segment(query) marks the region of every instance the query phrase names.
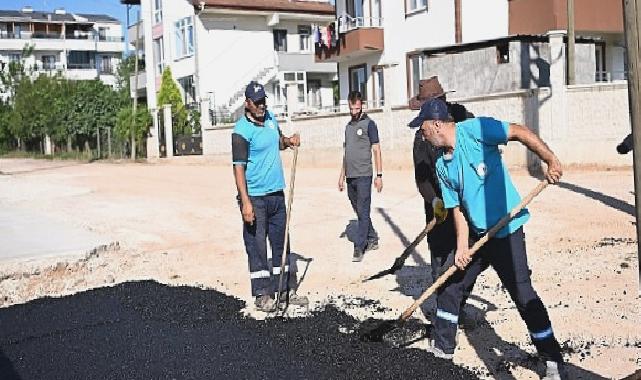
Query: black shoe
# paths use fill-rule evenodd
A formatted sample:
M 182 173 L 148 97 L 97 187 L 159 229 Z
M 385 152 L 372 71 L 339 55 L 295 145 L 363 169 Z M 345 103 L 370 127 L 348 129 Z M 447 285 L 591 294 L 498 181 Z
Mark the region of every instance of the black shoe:
M 354 248 L 353 258 L 352 261 L 354 262 L 358 262 L 362 261 L 364 253 L 364 251 L 358 248 Z
M 369 240 L 367 244 L 365 250 L 365 251 L 376 250 L 379 248 L 378 241 L 379 240 Z

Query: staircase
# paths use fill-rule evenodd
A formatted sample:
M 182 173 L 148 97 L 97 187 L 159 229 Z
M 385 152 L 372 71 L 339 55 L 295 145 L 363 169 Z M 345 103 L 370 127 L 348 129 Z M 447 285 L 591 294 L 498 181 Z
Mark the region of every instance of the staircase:
M 226 102 L 220 103 L 213 106 L 210 110 L 210 118 L 213 125 L 234 123 L 244 112 L 244 106 L 245 98 L 244 94 L 247 83 L 251 81 L 256 81 L 264 85 L 265 85 L 275 77 L 278 72 L 278 68 L 274 66 L 263 68 L 252 77 L 236 84 L 237 89 Z

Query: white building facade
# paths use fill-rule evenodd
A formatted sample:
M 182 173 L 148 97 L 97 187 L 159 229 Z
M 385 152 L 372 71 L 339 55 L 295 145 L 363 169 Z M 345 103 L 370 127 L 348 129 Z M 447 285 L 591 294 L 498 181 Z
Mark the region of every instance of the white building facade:
M 316 25 L 326 24 L 335 18 L 334 8 L 328 1 L 238 0 L 212 0 L 202 1 L 180 0 L 141 0 L 141 17 L 139 45 L 144 47 L 145 71 L 138 76 L 138 97 L 146 97 L 149 108 L 155 108 L 163 70 L 170 66 L 173 78 L 179 83 L 186 104 L 199 106 L 202 114 L 201 125 L 205 128 L 234 121 L 244 110 L 244 88 L 253 79 L 265 85 L 268 97 L 268 107 L 278 114 L 312 114 L 334 106 L 334 88 L 338 79 L 336 63 L 315 63 L 312 31 Z M 135 26 L 129 28 L 130 40 L 134 42 L 135 30 Z
M 35 11 L 28 6 L 18 11 L 12 10 L 0 10 L 0 67 L 5 68 L 9 62 L 21 60 L 22 51 L 26 45 L 33 46 L 33 54 L 25 59 L 25 66 L 37 73 L 50 73 L 61 72 L 67 79 L 84 80 L 99 79 L 109 85 L 116 85 L 116 71 L 121 59 L 124 48 L 122 28 L 118 20 L 106 15 L 68 13 L 63 9 L 57 9 L 53 12 L 45 12 Z
M 317 62 L 335 62 L 339 63 L 340 97 L 344 103 L 350 90 L 359 90 L 363 94 L 369 107 L 394 106 L 407 105 L 408 99 L 418 93 L 418 80 L 424 79 L 421 58 L 411 56 L 417 49 L 444 46 L 506 36 L 508 32 L 508 0 L 405 0 L 397 2 L 387 2 L 380 0 L 336 0 L 336 20 L 333 26 L 338 35 L 337 47 L 321 46 L 317 48 Z

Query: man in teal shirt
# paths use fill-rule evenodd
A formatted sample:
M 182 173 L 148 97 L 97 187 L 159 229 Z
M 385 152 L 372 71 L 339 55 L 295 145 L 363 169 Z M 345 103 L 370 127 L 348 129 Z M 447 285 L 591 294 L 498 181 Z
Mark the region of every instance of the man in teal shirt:
M 287 299 L 290 304 L 307 305 L 308 299 L 295 293 L 296 279 L 294 270 L 295 266 L 289 254 L 289 247 L 284 247 L 286 212 L 284 192 L 285 185 L 280 150 L 300 145 L 299 135 L 288 137 L 282 135 L 277 121 L 273 114 L 266 109 L 266 95 L 262 84 L 253 81 L 248 84 L 245 93 L 245 114 L 237 121 L 232 136 L 232 152 L 234 175 L 243 222 L 243 238 L 248 257 L 252 295 L 256 297 L 255 305 L 259 310 L 269 312 L 275 309 L 274 295 L 278 290 L 282 254 L 285 250 L 290 264 L 285 266 L 286 278 L 286 285 L 289 290 Z M 270 266 L 267 254 L 267 238 L 271 246 L 272 261 Z
M 508 123 L 485 117 L 474 118 L 455 123 L 448 114 L 447 106 L 441 99 L 434 99 L 423 104 L 421 111 L 413 124 L 420 125 L 424 137 L 435 146 L 442 148 L 436 167 L 445 207 L 452 210 L 457 234 L 457 249 L 453 261 L 460 270 L 445 285 L 445 297 L 439 300 L 432 352 L 441 357 L 452 357 L 456 343 L 455 339 L 461 298 L 464 290 L 476 280 L 477 276 L 491 265 L 508 291 L 528 329 L 539 354 L 546 362 L 546 379 L 560 379 L 560 369 L 562 362 L 560 347 L 554 335 L 547 311 L 532 286 L 527 261 L 523 226 L 529 218 L 528 210 L 523 210 L 482 247 L 474 257 L 470 257 L 469 240 L 477 240 L 513 208 L 520 203 L 521 199 L 502 160 L 498 145 L 505 145 L 509 141 L 520 141 L 547 164 L 546 178 L 551 183 L 558 182 L 563 172 L 559 160 L 541 139 L 524 126 Z

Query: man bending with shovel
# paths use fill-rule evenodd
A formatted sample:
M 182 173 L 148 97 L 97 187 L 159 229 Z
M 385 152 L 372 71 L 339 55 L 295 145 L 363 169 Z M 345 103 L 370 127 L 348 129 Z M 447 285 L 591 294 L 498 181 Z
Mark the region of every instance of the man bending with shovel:
M 478 275 L 491 265 L 497 273 L 503 285 L 508 291 L 528 329 L 539 354 L 546 363 L 546 379 L 560 379 L 562 356 L 545 307 L 532 286 L 527 259 L 523 226 L 529 218 L 529 212 L 524 208 L 505 227 L 501 229 L 472 257 L 470 253 L 469 238 L 478 239 L 511 210 L 521 199 L 502 160 L 498 145 L 505 145 L 509 141 L 519 141 L 547 164 L 546 179 L 551 183 L 558 182 L 563 172 L 559 160 L 543 141 L 526 127 L 485 117 L 473 118 L 456 124 L 448 114 L 447 105 L 441 99 L 433 99 L 423 104 L 419 115 L 411 124 L 420 126 L 425 138 L 434 145 L 443 149 L 436 163 L 437 172 L 445 206 L 452 211 L 456 228 L 457 248 L 454 258 L 455 265 L 460 269 L 445 285 L 444 296 L 439 298 L 439 309 L 443 311 L 436 318 L 433 347 L 429 350 L 437 356 L 451 358 L 454 352 L 460 302 L 464 290 L 474 283 Z

